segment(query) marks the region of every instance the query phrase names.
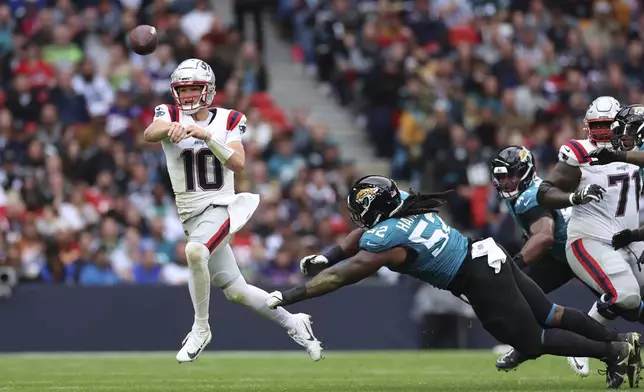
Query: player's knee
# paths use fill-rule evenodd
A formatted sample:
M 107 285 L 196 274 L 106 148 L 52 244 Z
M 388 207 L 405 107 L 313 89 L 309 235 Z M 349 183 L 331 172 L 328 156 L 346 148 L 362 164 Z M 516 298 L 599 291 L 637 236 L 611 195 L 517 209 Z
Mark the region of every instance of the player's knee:
M 209 254 L 209 250 L 205 245 L 195 242 L 190 241 L 186 244 L 185 248 L 185 252 L 187 260 L 189 266 L 201 264 L 205 260 L 207 260 Z
M 245 293 L 247 289 L 247 283 L 242 279 L 237 279 L 233 282 L 227 287 L 223 289 L 223 293 L 228 300 L 235 303 L 244 303 L 246 298 Z
M 617 297 L 613 304 L 622 309 L 634 309 L 640 306 L 641 298 L 640 294 L 638 289 L 638 291 L 623 293 L 619 293 Z

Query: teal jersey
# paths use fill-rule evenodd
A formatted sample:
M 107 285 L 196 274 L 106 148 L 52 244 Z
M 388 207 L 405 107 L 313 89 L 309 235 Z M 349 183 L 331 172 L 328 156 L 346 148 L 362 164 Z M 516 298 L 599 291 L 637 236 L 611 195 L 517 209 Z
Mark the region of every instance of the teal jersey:
M 530 238 L 530 225 L 535 221 L 544 216 L 551 216 L 554 221 L 554 237 L 555 241 L 552 247 L 546 251 L 548 255 L 566 264 L 565 248 L 567 239 L 567 227 L 571 212 L 571 208 L 556 210 L 549 210 L 539 205 L 537 201 L 537 192 L 542 179 L 536 178 L 529 187 L 522 192 L 518 197 L 512 200 L 505 200 L 505 202 L 510 214 L 517 225 L 526 237 Z
M 446 289 L 454 278 L 469 252 L 469 240 L 455 229 L 449 226 L 435 213 L 427 213 L 422 215 L 413 215 L 401 218 L 391 218 L 379 223 L 370 230 L 365 232 L 360 239 L 360 248 L 373 253 L 379 253 L 397 247 L 403 247 L 410 251 L 415 253 L 415 257 L 409 257 L 405 263 L 388 267 L 393 271 L 409 275 L 442 289 Z

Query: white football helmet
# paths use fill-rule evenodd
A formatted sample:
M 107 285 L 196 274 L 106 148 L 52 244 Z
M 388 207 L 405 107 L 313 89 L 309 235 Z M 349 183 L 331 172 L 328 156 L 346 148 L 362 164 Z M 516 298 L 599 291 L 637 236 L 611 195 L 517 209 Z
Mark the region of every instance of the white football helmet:
M 621 110 L 621 104 L 614 98 L 610 96 L 600 96 L 593 101 L 588 108 L 584 118 L 584 129 L 588 134 L 588 138 L 592 143 L 598 147 L 604 147 L 612 150 L 613 148 L 611 141 L 613 137 L 611 126 L 617 113 Z
M 216 94 L 215 87 L 215 76 L 210 66 L 206 62 L 193 58 L 182 61 L 171 75 L 171 92 L 177 108 L 187 114 L 192 114 L 203 108 L 208 108 L 212 103 Z M 183 104 L 179 97 L 178 88 L 185 86 L 203 86 L 201 96 L 197 101 L 187 104 Z

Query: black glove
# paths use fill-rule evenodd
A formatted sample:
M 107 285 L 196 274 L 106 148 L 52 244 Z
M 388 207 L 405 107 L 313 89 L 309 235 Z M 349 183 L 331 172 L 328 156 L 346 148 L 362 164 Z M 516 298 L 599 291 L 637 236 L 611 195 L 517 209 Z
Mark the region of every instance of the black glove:
M 513 261 L 519 268 L 520 269 L 524 269 L 526 266 L 523 256 L 521 253 L 519 253 L 513 257 Z
M 591 166 L 596 165 L 604 165 L 609 164 L 615 162 L 624 162 L 626 158 L 626 152 L 622 151 L 614 151 L 603 147 L 592 151 L 586 155 L 586 158 L 591 158 L 593 159 L 590 163 Z
M 629 245 L 630 243 L 642 240 L 639 230 L 633 230 L 625 229 L 613 235 L 612 240 L 612 245 L 615 250 L 622 248 Z
M 573 205 L 587 204 L 591 202 L 598 202 L 602 200 L 606 191 L 603 187 L 595 184 L 590 184 L 574 192 L 571 197 L 570 200 Z

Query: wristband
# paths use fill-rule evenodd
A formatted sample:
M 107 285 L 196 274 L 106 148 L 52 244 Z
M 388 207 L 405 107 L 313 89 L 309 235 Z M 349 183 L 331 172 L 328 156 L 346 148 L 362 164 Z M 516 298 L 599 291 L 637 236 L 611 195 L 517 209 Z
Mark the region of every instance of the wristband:
M 328 266 L 331 266 L 340 262 L 341 261 L 345 260 L 347 257 L 344 251 L 341 246 L 334 246 L 334 247 L 328 250 L 327 252 L 323 253 L 323 255 L 328 261 Z
M 569 201 L 571 205 L 571 206 L 575 206 L 576 205 L 573 200 L 574 196 L 574 193 L 571 193 L 569 196 Z
M 526 266 L 523 256 L 520 252 L 519 254 L 515 255 L 513 259 L 514 263 L 520 268 L 518 269 L 524 269 Z
M 221 143 L 215 138 L 213 136 L 211 132 L 207 131 L 206 130 L 207 136 L 205 140 L 206 144 L 221 163 L 226 163 L 235 152 L 235 151 L 226 145 Z
M 307 298 L 307 290 L 305 285 L 301 285 L 303 286 L 298 286 L 283 292 L 282 293 L 282 305 L 288 305 L 299 302 Z

